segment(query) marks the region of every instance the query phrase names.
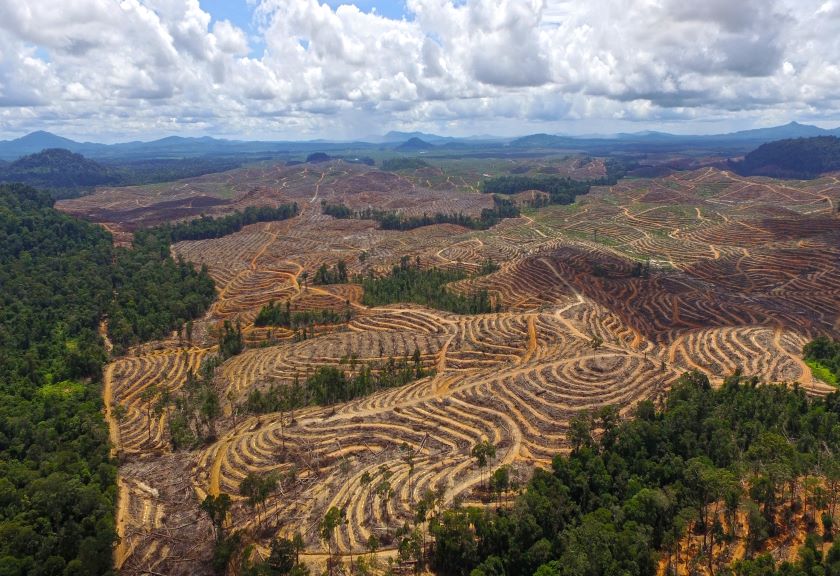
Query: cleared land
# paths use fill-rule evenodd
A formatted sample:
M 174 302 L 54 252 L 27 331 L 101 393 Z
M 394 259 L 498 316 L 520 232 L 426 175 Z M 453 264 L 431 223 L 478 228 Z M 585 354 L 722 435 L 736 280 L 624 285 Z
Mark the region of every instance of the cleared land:
M 179 257 L 207 265 L 218 286 L 218 300 L 187 342 L 175 338 L 143 347 L 109 365 L 105 373 L 106 396 L 126 409 L 122 420 L 110 422 L 122 456 L 118 564 L 125 573 L 197 573 L 194 561 L 209 559 L 211 527 L 197 505 L 206 494 L 229 493 L 235 498 L 230 523 L 264 546 L 277 534 L 303 533 L 308 560 L 322 563 L 327 551 L 318 536 L 318 523 L 329 506 L 346 507 L 348 522 L 337 530 L 336 544 L 341 554 L 364 553 L 369 535 L 379 536 L 386 554 L 394 535 L 426 489 L 444 488 L 445 501 L 474 500 L 483 474 L 469 454 L 474 444 L 487 439 L 498 447 L 494 467 L 508 462 L 523 475 L 565 448 L 568 419 L 578 411 L 615 403 L 626 413 L 641 399 L 658 397 L 684 369 L 700 369 L 716 381 L 738 369 L 766 380 L 796 382 L 818 395 L 831 389 L 815 379 L 800 358 L 802 345 L 819 333 L 840 333 L 840 182 L 833 176 L 807 182 L 746 178 L 709 168 L 653 179 L 625 179 L 612 188 L 596 188 L 573 205 L 547 207 L 481 232 L 441 224 L 404 232 L 376 230 L 372 221 L 338 220 L 320 214 L 320 200 L 339 201 L 355 209 L 373 207 L 416 214 L 460 211 L 474 215 L 492 204 L 491 197 L 469 192 L 474 173 L 463 167 L 456 182 L 434 168 L 427 177 L 385 173 L 337 162 L 313 166 L 260 166 L 162 186 L 108 190 L 59 205 L 63 209 L 120 230 L 201 214 L 220 214 L 249 205 L 297 202 L 303 210 L 292 220 L 255 224 L 221 239 L 181 242 L 172 248 Z M 458 316 L 412 305 L 361 307 L 361 289 L 354 285 L 311 286 L 317 267 L 345 260 L 351 274 L 386 270 L 403 256 L 418 257 L 423 266 L 462 267 L 473 272 L 489 257 L 502 264 L 498 272 L 457 282 L 450 288 L 464 293 L 486 289 L 502 311 L 478 316 Z M 243 417 L 236 408 L 253 388 L 290 384 L 321 366 L 338 365 L 345 356 L 356 355 L 361 363 L 411 355 L 416 348 L 434 376 L 337 406 L 304 408 L 292 414 Z M 167 413 L 150 413 L 142 397 L 149 385 L 176 391 L 205 356 L 215 353 L 213 334 L 224 320 L 239 320 L 250 348 L 215 371 L 225 413 L 216 442 L 195 451 L 171 453 L 166 440 Z M 295 342 L 291 331 L 250 325 L 262 305 L 289 300 L 296 310 L 353 308 L 353 319 L 345 325 L 319 328 L 316 337 Z M 238 496 L 240 483 L 248 472 L 292 472 L 260 521 Z M 393 493 L 377 492 L 377 483 L 387 474 Z M 597 175 L 602 163 L 571 168 Z M 404 444 L 415 454 L 413 470 L 408 466 Z

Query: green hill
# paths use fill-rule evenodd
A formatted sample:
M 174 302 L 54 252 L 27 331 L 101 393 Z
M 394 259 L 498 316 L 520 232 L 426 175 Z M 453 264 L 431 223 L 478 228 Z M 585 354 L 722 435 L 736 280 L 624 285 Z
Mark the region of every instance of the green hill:
M 45 149 L 38 153 L 23 157 L 5 166 L 0 166 L 0 182 L 14 182 L 26 184 L 37 188 L 49 190 L 55 198 L 77 196 L 81 192 L 99 185 L 114 184 L 119 183 L 119 177 L 110 169 L 81 155 L 62 149 Z
M 825 173 L 840 170 L 840 138 L 832 136 L 822 136 L 818 137 L 781 140 L 764 144 L 746 155 L 743 161 L 733 166 L 743 175 L 755 175 L 785 178 L 810 179 Z

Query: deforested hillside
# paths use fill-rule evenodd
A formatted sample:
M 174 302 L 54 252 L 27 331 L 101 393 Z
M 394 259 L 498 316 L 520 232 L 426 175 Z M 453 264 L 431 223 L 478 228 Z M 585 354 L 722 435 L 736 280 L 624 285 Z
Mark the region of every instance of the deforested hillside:
M 595 565 L 637 574 L 666 571 L 668 549 L 680 572 L 714 570 L 769 553 L 794 563 L 809 531 L 822 538 L 822 508 L 771 507 L 779 532 L 747 545 L 760 535 L 749 488 L 755 477 L 737 469 L 761 432 L 780 435 L 798 451 L 813 455 L 798 412 L 776 424 L 744 407 L 782 401 L 814 420 L 834 388 L 821 370 L 834 356 L 807 344 L 840 329 L 840 222 L 835 213 L 840 193 L 833 176 L 790 184 L 707 167 L 654 178 L 612 178 L 611 160 L 563 156 L 551 159 L 441 161 L 430 157 L 425 167 L 388 172 L 339 160 L 303 165 L 269 164 L 158 186 L 107 189 L 60 206 L 110 227 L 132 227 L 136 242 L 150 236 L 173 240 L 173 255 L 206 268 L 219 290 L 206 315 L 179 331 L 107 364 L 103 378 L 113 404 L 109 427 L 122 460 L 116 564 L 124 574 L 261 573 L 271 555 L 290 570 L 377 572 L 420 569 L 510 572 Z M 620 432 L 630 443 L 635 425 L 668 421 L 669 389 L 683 389 L 685 372 L 702 393 L 697 401 L 725 422 L 699 420 L 701 428 L 679 428 L 687 446 L 645 436 L 655 453 L 639 461 L 672 474 L 644 476 L 622 449 L 622 464 L 602 447 L 603 420 L 624 421 L 652 404 L 654 410 Z M 576 494 L 566 504 L 547 500 L 543 510 L 564 510 L 563 524 L 517 534 L 514 540 L 481 524 L 519 522 L 521 500 L 544 495 L 534 483 L 552 474 L 558 454 L 576 466 L 594 466 L 562 482 Z M 737 473 L 742 485 L 733 536 L 719 503 L 717 528 L 710 504 L 702 524 L 699 511 L 672 525 L 678 501 L 695 507 L 698 487 L 686 487 L 688 460 L 706 457 L 694 471 L 714 477 Z M 642 502 L 627 503 L 644 488 L 665 520 L 621 516 Z M 743 414 L 747 431 L 717 451 L 719 433 Z M 594 442 L 586 462 L 571 456 L 584 430 Z M 447 561 L 445 542 L 452 541 L 467 561 Z M 478 226 L 483 214 L 509 204 L 515 208 Z M 552 204 L 544 198 L 579 187 L 581 192 Z M 832 447 L 833 437 L 820 427 L 815 442 Z M 816 467 L 799 467 L 796 474 L 824 478 Z M 589 476 L 604 484 L 585 490 L 577 485 Z M 752 396 L 753 381 L 776 387 Z M 558 184 L 542 194 L 527 193 L 535 185 Z M 270 219 L 245 218 L 269 206 Z M 615 555 L 615 566 L 598 556 L 604 549 Z M 775 493 L 789 503 L 789 482 Z M 797 478 L 796 492 L 804 494 L 805 476 Z M 711 393 L 728 385 L 732 398 Z M 634 549 L 629 534 L 645 545 Z

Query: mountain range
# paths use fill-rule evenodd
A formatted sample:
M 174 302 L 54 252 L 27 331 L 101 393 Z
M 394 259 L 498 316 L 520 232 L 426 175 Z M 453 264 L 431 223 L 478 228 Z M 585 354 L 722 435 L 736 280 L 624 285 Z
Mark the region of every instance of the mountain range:
M 278 157 L 310 153 L 354 149 L 383 149 L 409 153 L 421 150 L 474 147 L 493 148 L 552 148 L 578 150 L 584 149 L 653 150 L 665 148 L 686 147 L 721 148 L 730 151 L 745 151 L 763 143 L 781 139 L 821 136 L 840 136 L 840 127 L 829 130 L 810 125 L 792 122 L 782 126 L 749 130 L 717 135 L 679 135 L 657 132 L 622 133 L 610 136 L 576 136 L 545 134 L 535 134 L 513 139 L 487 136 L 466 138 L 456 138 L 418 132 L 391 132 L 381 137 L 370 137 L 358 142 L 304 141 L 245 141 L 198 137 L 172 136 L 148 142 L 136 141 L 113 144 L 74 141 L 45 131 L 38 131 L 14 140 L 0 141 L 0 160 L 12 160 L 47 149 L 61 148 L 99 160 L 123 160 L 135 158 L 173 159 L 206 156 L 223 156 Z

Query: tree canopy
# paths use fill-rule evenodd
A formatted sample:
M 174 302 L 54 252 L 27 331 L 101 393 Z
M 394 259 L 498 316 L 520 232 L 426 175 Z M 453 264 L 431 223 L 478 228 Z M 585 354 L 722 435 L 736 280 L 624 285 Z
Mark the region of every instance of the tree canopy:
M 463 271 L 434 268 L 422 269 L 417 261 L 413 265 L 408 258 L 404 257 L 399 265 L 393 267 L 389 275 L 378 277 L 371 275 L 361 278 L 360 282 L 364 290 L 362 303 L 369 306 L 378 306 L 392 303 L 409 302 L 461 314 L 480 314 L 494 311 L 487 291 L 480 291 L 468 296 L 453 292 L 446 289 L 447 284 L 466 278 L 467 274 Z M 493 268 L 485 268 L 489 272 Z
M 746 155 L 742 162 L 732 164 L 740 173 L 746 175 L 759 175 L 786 178 L 808 179 L 817 177 L 823 173 L 840 170 L 840 138 L 832 136 L 821 136 L 809 138 L 785 139 L 764 144 Z
M 252 206 L 225 216 L 217 217 L 203 216 L 199 218 L 174 224 L 166 224 L 140 232 L 138 235 L 143 238 L 152 235 L 171 243 L 187 240 L 196 240 L 218 238 L 237 232 L 247 225 L 261 222 L 285 220 L 294 217 L 300 212 L 297 203 L 292 203 L 272 207 L 266 206 L 256 207 Z
M 0 574 L 108 574 L 111 570 L 111 552 L 116 536 L 113 517 L 116 497 L 116 465 L 109 459 L 108 434 L 102 416 L 99 378 L 106 355 L 98 330 L 101 319 L 109 317 L 119 346 L 163 334 L 183 320 L 202 314 L 213 295 L 213 284 L 207 275 L 171 259 L 167 246 L 142 244 L 132 250 L 113 248 L 111 236 L 101 228 L 59 213 L 48 194 L 20 185 L 0 185 L 0 455 Z
M 823 507 L 836 507 L 840 489 L 840 392 L 821 399 L 811 399 L 799 388 L 763 385 L 735 374 L 718 390 L 700 373 L 687 373 L 674 387 L 659 410 L 649 400 L 638 404 L 634 418 L 621 423 L 613 407 L 579 415 L 570 425 L 571 454 L 555 456 L 550 470 L 538 469 L 511 509 L 454 508 L 433 519 L 430 528 L 436 540 L 431 559 L 434 569 L 444 576 L 488 575 L 527 576 L 582 576 L 602 574 L 654 575 L 660 557 L 672 563 L 680 551 L 679 541 L 689 533 L 703 536 L 698 561 L 708 562 L 715 547 L 734 536 L 735 512 L 743 509 L 748 517 L 746 538 L 749 558 L 732 567 L 737 574 L 793 574 L 805 576 L 840 573 L 840 541 L 824 556 L 815 544 L 822 535 L 831 538 L 830 520 L 808 537 L 797 564 L 776 567 L 771 557 L 760 555 L 765 540 L 790 528 L 784 523 L 797 503 L 806 475 L 825 477 Z

